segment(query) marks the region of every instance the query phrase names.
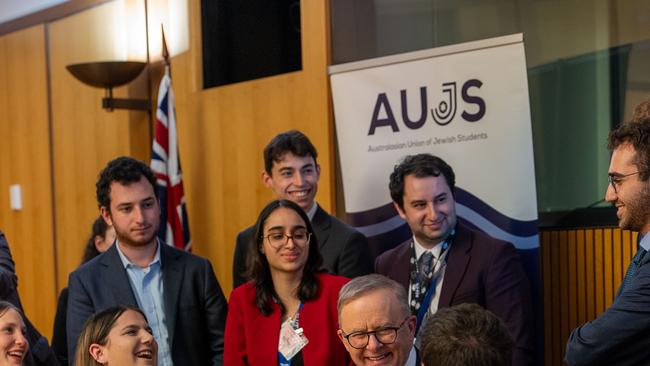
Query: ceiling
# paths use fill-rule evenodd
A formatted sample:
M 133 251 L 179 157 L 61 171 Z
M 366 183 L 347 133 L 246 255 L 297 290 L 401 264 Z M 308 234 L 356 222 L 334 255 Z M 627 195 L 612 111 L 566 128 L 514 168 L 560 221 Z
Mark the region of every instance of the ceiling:
M 67 1 L 69 0 L 0 0 L 0 24 L 44 9 Z

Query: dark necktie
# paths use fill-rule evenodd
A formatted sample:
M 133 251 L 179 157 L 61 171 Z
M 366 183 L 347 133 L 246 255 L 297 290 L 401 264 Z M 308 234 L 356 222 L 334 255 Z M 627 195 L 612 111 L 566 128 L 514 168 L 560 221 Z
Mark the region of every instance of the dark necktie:
M 426 251 L 426 252 L 422 254 L 419 261 L 420 263 L 421 272 L 423 276 L 425 279 L 426 287 L 428 287 L 428 283 L 431 278 L 432 270 L 433 270 L 432 266 L 434 257 L 432 253 L 430 251 Z
M 621 287 L 621 290 L 625 289 L 631 282 L 634 274 L 639 267 L 641 262 L 647 251 L 641 247 L 639 247 L 628 268 Z

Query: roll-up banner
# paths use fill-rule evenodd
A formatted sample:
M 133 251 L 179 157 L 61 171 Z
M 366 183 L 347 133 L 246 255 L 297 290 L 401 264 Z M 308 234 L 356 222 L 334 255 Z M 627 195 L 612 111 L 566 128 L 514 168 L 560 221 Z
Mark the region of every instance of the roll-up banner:
M 410 238 L 410 230 L 394 209 L 388 188 L 389 176 L 395 165 L 407 154 L 430 153 L 440 157 L 452 166 L 456 175 L 456 209 L 459 220 L 496 238 L 511 242 L 518 248 L 534 286 L 538 283 L 538 237 L 535 177 L 526 66 L 522 34 L 507 36 L 350 63 L 330 67 L 333 101 L 346 211 L 349 223 L 368 237 L 374 256 Z

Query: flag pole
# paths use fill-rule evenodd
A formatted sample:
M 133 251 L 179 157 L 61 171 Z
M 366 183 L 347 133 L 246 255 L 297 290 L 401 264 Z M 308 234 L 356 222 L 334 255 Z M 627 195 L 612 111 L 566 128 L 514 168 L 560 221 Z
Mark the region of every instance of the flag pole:
M 162 44 L 162 54 L 164 63 L 166 67 L 170 69 L 171 68 L 170 57 L 166 41 L 164 29 L 164 25 L 161 23 Z M 170 71 L 170 79 L 171 77 L 171 69 Z

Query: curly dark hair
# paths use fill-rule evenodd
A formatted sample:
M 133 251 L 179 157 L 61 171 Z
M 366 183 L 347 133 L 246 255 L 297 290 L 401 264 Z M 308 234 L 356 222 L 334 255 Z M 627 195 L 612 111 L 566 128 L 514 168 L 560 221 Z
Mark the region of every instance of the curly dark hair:
M 392 200 L 397 203 L 399 207 L 403 209 L 404 184 L 406 176 L 413 175 L 418 178 L 430 177 L 431 176 L 437 177 L 442 174 L 452 193 L 454 196 L 455 176 L 453 170 L 445 161 L 438 157 L 427 153 L 413 155 L 409 155 L 403 158 L 399 164 L 395 165 L 394 169 L 390 176 L 389 189 Z
M 114 182 L 118 182 L 123 185 L 138 182 L 143 175 L 149 181 L 153 188 L 155 196 L 158 199 L 158 192 L 156 188 L 156 179 L 152 170 L 143 162 L 130 157 L 122 156 L 110 161 L 104 169 L 100 172 L 96 186 L 96 195 L 99 208 L 104 207 L 110 213 L 110 185 Z
M 427 366 L 439 365 L 458 366 L 472 365 L 489 366 L 506 366 L 511 365 L 513 342 L 503 322 L 494 314 L 476 304 L 468 303 L 438 310 L 433 316 L 424 323 L 419 335 L 422 339 L 421 354 L 423 364 Z
M 309 244 L 308 255 L 301 282 L 298 289 L 298 298 L 303 302 L 313 299 L 318 291 L 318 280 L 316 275 L 320 270 L 323 260 L 319 250 L 318 240 L 315 236 L 309 219 L 304 211 L 296 203 L 286 200 L 276 200 L 269 203 L 260 213 L 254 228 L 254 236 L 249 243 L 247 263 L 248 270 L 245 275 L 252 283 L 255 288 L 255 304 L 263 315 L 267 316 L 271 314 L 273 300 L 279 304 L 283 315 L 286 310 L 284 304 L 280 301 L 275 290 L 267 257 L 261 253 L 260 248 L 263 244 L 264 225 L 271 213 L 280 208 L 287 208 L 296 212 L 304 222 L 308 232 L 312 234 Z
M 280 161 L 284 155 L 289 152 L 298 157 L 312 156 L 316 165 L 317 153 L 316 149 L 307 137 L 302 132 L 295 130 L 290 130 L 276 135 L 266 146 L 263 154 L 264 158 L 265 170 L 267 174 L 271 175 L 273 164 Z
M 625 144 L 629 144 L 635 149 L 636 153 L 633 163 L 636 165 L 639 171 L 639 178 L 643 181 L 647 181 L 650 176 L 650 125 L 649 121 L 634 121 L 621 124 L 611 131 L 608 138 L 608 149 L 612 151 Z

